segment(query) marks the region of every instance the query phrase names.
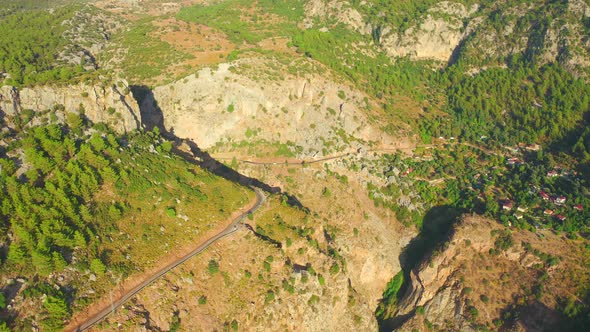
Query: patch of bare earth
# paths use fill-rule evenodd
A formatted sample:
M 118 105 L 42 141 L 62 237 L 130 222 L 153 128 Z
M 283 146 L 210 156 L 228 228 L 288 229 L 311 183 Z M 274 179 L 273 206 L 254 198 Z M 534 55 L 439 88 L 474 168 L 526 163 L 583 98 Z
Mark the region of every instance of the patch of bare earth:
M 157 28 L 155 34 L 157 38 L 169 44 L 177 50 L 191 55 L 191 58 L 175 64 L 169 69 L 176 77 L 189 69 L 225 62 L 228 54 L 235 49 L 235 45 L 229 41 L 226 35 L 218 31 L 207 26 L 194 23 L 189 23 L 171 18 L 155 21 L 154 24 Z

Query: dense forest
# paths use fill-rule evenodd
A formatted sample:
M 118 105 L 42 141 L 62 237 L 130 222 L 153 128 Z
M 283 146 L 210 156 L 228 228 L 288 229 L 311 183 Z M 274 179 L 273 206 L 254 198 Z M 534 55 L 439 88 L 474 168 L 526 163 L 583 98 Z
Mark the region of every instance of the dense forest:
M 446 92 L 447 102 L 445 110 L 451 117 L 439 117 L 426 124 L 422 131 L 433 137 L 455 137 L 471 141 L 483 141 L 492 146 L 540 143 L 549 145 L 556 143 L 571 146 L 575 143 L 573 134 L 585 127 L 585 115 L 590 109 L 590 88 L 583 79 L 576 78 L 559 66 L 551 64 L 540 67 L 516 65 L 508 69 L 496 68 L 486 70 L 474 75 L 464 74 L 461 66 L 451 67 L 443 72 L 437 77 L 440 89 Z

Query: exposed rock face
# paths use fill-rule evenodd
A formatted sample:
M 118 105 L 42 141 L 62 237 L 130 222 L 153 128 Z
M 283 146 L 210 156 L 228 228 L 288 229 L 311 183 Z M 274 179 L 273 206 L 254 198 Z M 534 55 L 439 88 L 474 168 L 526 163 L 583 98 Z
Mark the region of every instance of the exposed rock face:
M 317 0 L 313 0 L 306 3 L 305 8 L 306 18 L 304 22 L 305 26 L 309 28 L 314 26 L 313 20 L 317 19 L 324 20 L 330 19 L 335 20 L 338 22 L 349 26 L 360 33 L 367 34 L 371 33 L 371 25 L 365 22 L 363 17 L 357 10 L 353 8 L 347 3 L 343 1 Z
M 219 142 L 240 142 L 245 139 L 250 142 L 263 140 L 270 142 L 293 143 L 306 149 L 299 152 L 309 155 L 318 156 L 322 155 L 327 141 L 333 140 L 343 142 L 343 136 L 354 137 L 345 147 L 355 149 L 360 143 L 354 139 L 365 141 L 382 141 L 382 134 L 370 125 L 361 107 L 367 107 L 363 94 L 346 86 L 337 84 L 316 75 L 297 77 L 280 73 L 281 79 L 272 81 L 259 81 L 255 75 L 240 73 L 242 66 L 255 67 L 265 67 L 260 61 L 245 59 L 233 64 L 222 64 L 215 71 L 207 68 L 180 81 L 154 89 L 153 95 L 143 100 L 141 105 L 143 117 L 152 121 L 163 121 L 164 128 L 179 137 L 193 139 L 201 148 L 209 148 Z M 163 120 L 158 120 L 159 111 L 156 106 L 161 110 Z
M 84 83 L 66 86 L 42 86 L 19 89 L 9 86 L 0 87 L 0 110 L 9 116 L 14 116 L 24 110 L 30 109 L 36 111 L 42 111 L 53 109 L 57 106 L 63 106 L 65 112 L 77 112 L 83 107 L 85 116 L 93 122 L 103 122 L 111 124 L 117 131 L 124 132 L 140 128 L 141 124 L 139 109 L 137 103 L 129 92 L 129 88 L 126 81 L 120 81 L 113 84 L 104 86 L 100 85 L 88 85 Z M 55 113 L 59 117 L 63 117 L 63 114 Z
M 519 317 L 511 321 L 500 320 L 505 327 L 512 331 L 523 331 L 552 330 L 561 325 L 563 317 L 556 313 L 558 299 L 570 293 L 573 286 L 563 282 L 567 279 L 563 274 L 574 266 L 582 253 L 576 249 L 576 244 L 548 231 L 529 232 L 521 230 L 511 230 L 493 221 L 477 216 L 466 216 L 453 229 L 444 245 L 429 256 L 416 268 L 410 272 L 410 284 L 395 306 L 392 326 L 398 331 L 424 330 L 426 322 L 437 330 L 476 331 L 479 324 L 492 325 L 492 321 L 501 318 L 507 311 Z M 511 232 L 514 244 L 506 250 L 493 254 L 489 251 L 496 248 L 496 241 L 503 232 Z M 541 258 L 543 254 L 561 258 L 559 265 L 549 266 Z M 538 287 L 552 290 L 548 293 L 531 296 L 529 290 Z M 542 282 L 538 276 L 544 274 L 547 278 Z
M 464 38 L 473 30 L 473 26 L 479 23 L 477 20 L 472 22 L 469 26 L 465 27 L 462 21 L 477 11 L 478 7 L 476 5 L 468 9 L 464 5 L 457 3 L 451 3 L 445 1 L 438 4 L 429 10 L 419 23 L 411 27 L 402 33 L 386 28 L 382 36 L 381 41 L 382 45 L 387 53 L 393 57 L 397 57 L 410 56 L 411 58 L 421 60 L 426 59 L 430 59 L 448 62 L 453 52 L 459 45 Z
M 383 50 L 391 57 L 408 57 L 414 60 L 434 60 L 444 64 L 454 61 L 453 56 L 460 53 L 470 63 L 472 72 L 492 66 L 503 66 L 507 58 L 513 55 L 532 57 L 538 65 L 557 61 L 575 74 L 583 74 L 590 65 L 590 41 L 587 36 L 584 18 L 590 17 L 590 5 L 581 0 L 568 1 L 564 10 L 557 12 L 549 6 L 538 3 L 512 3 L 500 1 L 490 6 L 480 6 L 476 4 L 469 7 L 457 2 L 443 1 L 435 4 L 420 16 L 410 22 L 407 29 L 400 31 L 393 26 L 382 25 L 380 43 Z M 305 27 L 312 28 L 318 22 L 339 22 L 362 34 L 371 34 L 374 23 L 349 4 L 336 0 L 312 0 L 307 3 Z M 547 21 L 529 20 L 527 16 L 548 16 Z M 361 2 L 359 6 L 371 6 L 366 2 Z
M 69 64 L 76 65 L 81 65 L 86 70 L 91 70 L 96 69 L 98 65 L 95 58 L 103 49 L 105 49 L 111 38 L 112 34 L 122 29 L 122 24 L 119 20 L 103 11 L 97 11 L 88 5 L 80 10 L 69 20 L 61 23 L 68 28 L 64 33 L 62 37 L 70 41 L 69 45 L 60 53 L 58 59 Z
M 575 73 L 590 65 L 587 60 L 590 50 L 581 18 L 590 16 L 590 6 L 582 1 L 568 1 L 567 10 L 559 14 L 559 20 L 548 20 L 549 24 L 545 26 L 534 21 L 522 20 L 525 15 L 547 15 L 551 10 L 547 8 L 540 8 L 535 4 L 525 3 L 512 6 L 500 3 L 497 7 L 481 8 L 477 4 L 467 9 L 463 4 L 445 1 L 437 4 L 430 9 L 403 33 L 384 26 L 381 42 L 385 51 L 392 57 L 408 56 L 413 59 L 422 60 L 436 60 L 446 62 L 452 60 L 453 53 L 461 49 L 465 58 L 469 59 L 475 67 L 502 64 L 505 58 L 515 54 L 530 56 L 535 53 L 537 63 L 559 62 Z M 492 10 L 501 7 L 499 17 L 492 19 Z
M 466 305 L 462 293 L 464 287 L 458 279 L 457 272 L 460 268 L 456 262 L 470 256 L 472 252 L 484 252 L 493 247 L 494 242 L 490 233 L 494 226 L 488 221 L 483 225 L 479 224 L 480 219 L 471 219 L 467 218 L 460 227 L 456 227 L 450 238 L 449 243 L 444 250 L 432 255 L 429 260 L 422 263 L 420 267 L 410 272 L 411 285 L 397 305 L 397 316 L 407 316 L 412 317 L 402 327 L 403 332 L 422 325 L 421 319 L 426 319 L 435 325 L 442 326 L 451 324 L 461 331 L 475 331 L 470 322 L 466 321 L 465 316 Z M 417 317 L 414 310 L 419 306 L 424 307 L 424 317 Z M 466 248 L 464 242 L 470 240 L 470 248 Z

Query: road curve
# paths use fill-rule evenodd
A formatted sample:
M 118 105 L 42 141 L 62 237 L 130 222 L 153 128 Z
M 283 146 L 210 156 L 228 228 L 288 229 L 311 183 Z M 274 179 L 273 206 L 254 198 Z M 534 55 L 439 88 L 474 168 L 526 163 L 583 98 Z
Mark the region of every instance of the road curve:
M 154 281 L 168 272 L 172 269 L 183 263 L 192 257 L 202 252 L 212 244 L 218 240 L 238 230 L 241 221 L 249 215 L 259 209 L 266 199 L 261 190 L 257 188 L 253 188 L 256 195 L 256 202 L 254 206 L 234 219 L 234 221 L 222 231 L 211 238 L 188 254 L 176 261 L 169 264 L 161 269 L 146 280 L 132 289 L 110 305 L 105 308 L 101 311 L 78 326 L 74 331 L 85 331 L 102 320 L 117 308 L 124 304 L 128 300 Z

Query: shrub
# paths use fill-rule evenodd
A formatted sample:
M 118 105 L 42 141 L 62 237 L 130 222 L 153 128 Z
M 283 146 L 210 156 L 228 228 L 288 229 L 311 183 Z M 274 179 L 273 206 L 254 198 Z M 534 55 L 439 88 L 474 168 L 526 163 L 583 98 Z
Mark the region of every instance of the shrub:
M 498 237 L 494 243 L 496 249 L 504 251 L 511 247 L 514 243 L 514 241 L 509 231 L 503 231 Z
M 79 114 L 73 113 L 68 113 L 66 116 L 66 124 L 74 130 L 81 128 L 83 124 L 83 120 Z
M 47 315 L 46 319 L 42 320 L 42 324 L 46 330 L 53 331 L 61 330 L 63 327 L 63 323 L 65 318 L 69 317 L 70 311 L 67 303 L 64 298 L 49 295 L 44 301 L 43 304 L 44 309 L 47 311 Z
M 208 267 L 208 271 L 211 275 L 215 274 L 219 272 L 219 265 L 217 261 L 213 259 L 212 258 L 209 262 Z
M 198 303 L 201 305 L 205 305 L 207 302 L 207 297 L 205 295 L 201 295 L 198 300 Z
M 176 217 L 176 212 L 174 208 L 172 207 L 168 207 L 166 210 L 166 214 L 170 217 L 172 218 Z
M 332 264 L 329 270 L 332 275 L 336 274 L 340 271 L 340 267 L 339 266 L 336 262 Z
M 170 152 L 172 148 L 172 143 L 168 141 L 164 141 L 161 145 L 161 147 L 162 151 L 166 152 Z
M 235 107 L 233 103 L 229 105 L 228 104 L 227 111 L 229 113 L 233 113 L 235 109 Z
M 180 330 L 180 320 L 178 312 L 175 312 L 173 316 L 172 317 L 169 330 L 171 332 L 175 332 L 179 330 Z
M 269 303 L 275 300 L 275 295 L 273 291 L 272 290 L 268 290 L 265 296 L 265 304 Z
M 467 313 L 469 314 L 472 319 L 474 319 L 478 317 L 479 313 L 476 307 L 472 306 L 469 306 L 467 309 Z
M 230 62 L 238 59 L 239 51 L 237 50 L 232 50 L 227 56 L 227 61 Z
M 312 306 L 318 303 L 320 299 L 319 296 L 318 296 L 314 294 L 315 295 L 312 295 L 308 301 L 308 305 Z
M 386 288 L 382 296 L 385 299 L 390 299 L 394 301 L 398 298 L 398 294 L 405 280 L 405 279 L 403 271 L 399 271 L 386 286 Z
M 106 270 L 106 267 L 102 261 L 100 259 L 96 258 L 91 261 L 90 266 L 91 271 L 99 275 L 103 275 Z

